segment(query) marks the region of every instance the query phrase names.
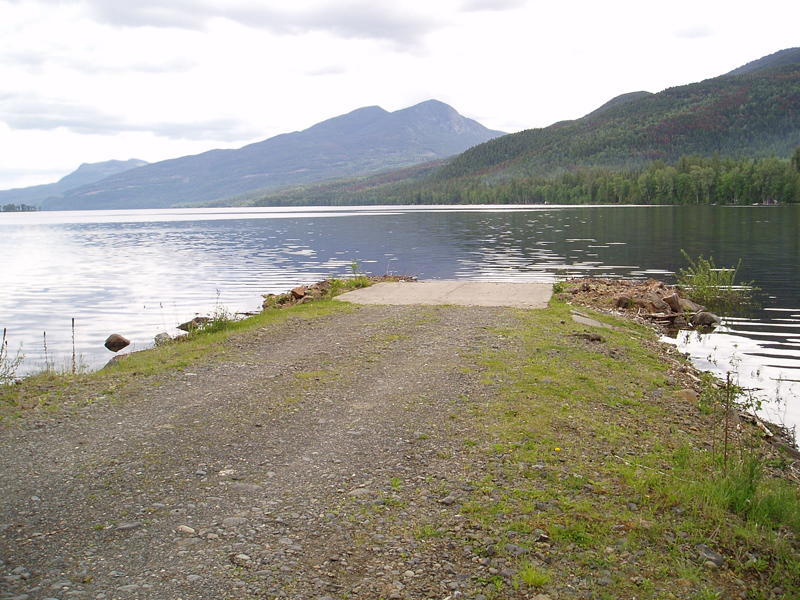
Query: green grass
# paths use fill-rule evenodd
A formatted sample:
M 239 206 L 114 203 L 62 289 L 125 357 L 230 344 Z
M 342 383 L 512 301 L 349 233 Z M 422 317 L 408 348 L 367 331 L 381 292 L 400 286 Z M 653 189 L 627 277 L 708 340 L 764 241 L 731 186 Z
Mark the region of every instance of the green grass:
M 552 576 L 548 573 L 529 563 L 524 563 L 518 573 L 519 579 L 524 582 L 528 587 L 541 588 L 550 584 L 552 580 Z
M 50 369 L 26 377 L 17 385 L 0 385 L 0 423 L 8 423 L 29 417 L 67 409 L 76 410 L 94 402 L 119 400 L 119 390 L 124 389 L 129 392 L 142 385 L 158 385 L 159 376 L 180 372 L 203 360 L 226 360 L 227 353 L 226 344 L 236 336 L 284 322 L 290 318 L 314 318 L 354 310 L 349 304 L 328 299 L 324 299 L 280 310 L 266 310 L 254 316 L 235 321 L 226 311 L 219 311 L 208 326 L 180 337 L 165 345 L 130 354 L 119 360 L 113 368 L 74 374 L 66 370 L 62 372 Z M 313 379 L 317 374 L 300 374 L 299 379 L 306 375 Z M 325 377 L 329 379 L 334 375 L 326 372 Z M 352 289 L 345 283 L 343 290 Z
M 573 577 L 595 577 L 599 564 L 612 573 L 627 570 L 634 560 L 639 577 L 610 577 L 611 583 L 595 590 L 602 597 L 651 597 L 655 588 L 674 589 L 674 581 L 683 578 L 691 583 L 690 594 L 711 598 L 718 590 L 738 591 L 722 573 L 699 568 L 695 546 L 702 542 L 717 550 L 753 591 L 766 582 L 800 596 L 800 555 L 798 549 L 800 502 L 796 488 L 771 474 L 760 451 L 743 437 L 730 447 L 727 471 L 722 469 L 720 436 L 719 411 L 701 411 L 674 400 L 677 389 L 670 384 L 669 363 L 652 351 L 656 336 L 648 329 L 600 315 L 593 316 L 616 327 L 604 333 L 604 344 L 584 343 L 568 335 L 579 327 L 571 322 L 569 306 L 554 300 L 547 312 L 517 312 L 518 322 L 496 333 L 512 341 L 507 349 L 487 351 L 483 358 L 484 371 L 479 375 L 496 399 L 475 416 L 487 434 L 477 445 L 495 462 L 482 488 L 494 494 L 473 493 L 460 512 L 480 529 L 514 536 L 514 543 L 535 549 L 540 546 L 530 538 L 536 529 L 548 532 L 547 553 L 556 563 L 567 560 Z M 555 589 L 569 582 L 558 569 L 547 569 Z M 716 455 L 704 443 L 717 434 Z M 746 553 L 758 554 L 761 562 L 746 563 Z M 770 470 L 785 464 L 770 457 Z

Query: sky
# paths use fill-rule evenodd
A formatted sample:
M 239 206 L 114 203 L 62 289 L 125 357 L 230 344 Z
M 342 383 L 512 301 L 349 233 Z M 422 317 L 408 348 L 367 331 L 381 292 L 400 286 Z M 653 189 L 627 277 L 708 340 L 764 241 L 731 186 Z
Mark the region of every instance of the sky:
M 668 3 L 606 0 L 292 0 L 0 0 L 0 190 L 53 182 L 85 163 L 135 158 L 153 162 L 220 148 L 236 148 L 280 134 L 305 129 L 320 121 L 374 104 L 392 112 L 434 98 L 492 129 L 514 132 L 583 116 L 619 94 L 642 90 L 653 92 L 718 76 L 746 63 L 782 49 L 800 46 L 797 0 L 770 1 L 759 4 L 737 0 L 678 0 Z

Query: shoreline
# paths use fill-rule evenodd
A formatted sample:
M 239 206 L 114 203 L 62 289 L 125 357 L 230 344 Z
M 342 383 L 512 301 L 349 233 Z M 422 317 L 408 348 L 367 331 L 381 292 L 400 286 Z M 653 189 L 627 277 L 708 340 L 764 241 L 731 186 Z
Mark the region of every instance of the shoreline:
M 623 598 L 759 597 L 759 593 L 800 594 L 795 574 L 800 567 L 796 464 L 705 395 L 715 393 L 677 350 L 661 343 L 650 327 L 589 309 L 580 310 L 600 328 L 573 320 L 575 307 L 556 299 L 544 310 L 440 306 L 358 306 L 320 299 L 266 312 L 216 331 L 200 331 L 180 342 L 134 354 L 114 369 L 85 376 L 28 380 L 16 389 L 20 405 L 30 400 L 29 417 L 0 425 L 7 451 L 0 462 L 4 496 L 0 514 L 0 570 L 8 573 L 4 590 L 38 599 L 53 585 L 94 597 L 135 593 L 142 598 L 313 598 L 436 598 L 568 600 L 603 594 Z M 758 461 L 761 477 L 741 508 L 725 495 L 750 460 Z M 762 504 L 772 512 L 748 513 Z

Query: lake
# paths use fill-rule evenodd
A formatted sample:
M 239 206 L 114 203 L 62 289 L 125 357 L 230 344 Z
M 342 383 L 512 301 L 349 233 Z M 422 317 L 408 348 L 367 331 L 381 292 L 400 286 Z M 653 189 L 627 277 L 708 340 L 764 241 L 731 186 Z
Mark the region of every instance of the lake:
M 800 206 L 756 207 L 704 206 L 652 207 L 614 207 L 496 206 L 492 207 L 361 207 L 257 208 L 0 213 L 0 328 L 6 327 L 12 354 L 21 345 L 26 358 L 21 372 L 34 371 L 53 361 L 57 368 L 72 368 L 72 318 L 75 322 L 75 347 L 86 367 L 100 367 L 112 356 L 102 345 L 108 334 L 119 333 L 132 340 L 132 351 L 149 347 L 158 332 L 177 333 L 175 325 L 220 307 L 239 312 L 259 310 L 262 294 L 280 292 L 329 277 L 349 275 L 353 260 L 368 274 L 405 274 L 421 278 L 493 281 L 551 281 L 568 276 L 650 277 L 674 282 L 674 272 L 687 265 L 681 250 L 692 256 L 713 256 L 718 266 L 734 266 L 742 259 L 739 281 L 753 280 L 760 289 L 757 308 L 726 318 L 717 332 L 702 336 L 684 332 L 675 343 L 701 367 L 721 374 L 735 369 L 744 385 L 785 401 L 768 415 L 777 422 L 800 423 Z

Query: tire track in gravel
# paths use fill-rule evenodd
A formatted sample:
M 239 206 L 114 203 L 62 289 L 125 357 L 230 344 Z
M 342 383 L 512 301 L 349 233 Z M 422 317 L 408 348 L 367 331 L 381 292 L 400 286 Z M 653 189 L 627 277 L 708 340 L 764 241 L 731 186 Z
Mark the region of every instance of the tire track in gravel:
M 231 339 L 225 361 L 206 360 L 139 392 L 123 404 L 91 405 L 76 415 L 6 433 L 0 473 L 5 491 L 0 517 L 0 558 L 9 574 L 0 590 L 12 598 L 245 598 L 442 597 L 459 588 L 458 554 L 433 532 L 445 525 L 459 527 L 446 499 L 471 490 L 466 480 L 480 475 L 484 460 L 462 442 L 481 436 L 471 412 L 476 405 L 490 400 L 474 358 L 487 346 L 508 343 L 495 338 L 492 330 L 513 318 L 508 310 L 489 307 L 363 307 L 314 319 L 297 318 Z

